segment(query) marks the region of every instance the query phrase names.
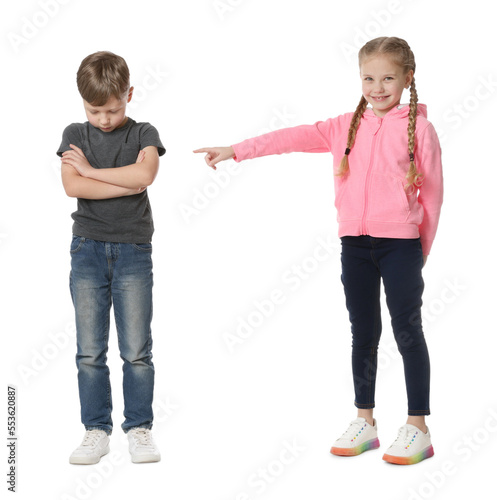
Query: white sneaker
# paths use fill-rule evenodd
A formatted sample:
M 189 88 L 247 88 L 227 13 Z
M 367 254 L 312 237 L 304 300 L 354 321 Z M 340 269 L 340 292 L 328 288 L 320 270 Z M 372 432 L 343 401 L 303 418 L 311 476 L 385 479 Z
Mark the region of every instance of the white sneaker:
M 340 438 L 336 440 L 331 449 L 331 454 L 342 456 L 354 456 L 369 450 L 378 448 L 380 446 L 377 434 L 377 424 L 376 419 L 373 419 L 373 426 L 367 423 L 365 418 L 359 417 L 350 423 L 349 427 L 345 433 Z
M 127 433 L 129 444 L 129 451 L 131 455 L 133 464 L 134 463 L 158 462 L 161 458 L 159 451 L 153 440 L 151 432 L 149 429 L 136 427 L 129 430 Z
M 431 442 L 431 438 L 428 427 L 426 434 L 415 426 L 410 424 L 405 424 L 399 429 L 397 438 L 394 442 L 387 450 L 382 459 L 392 464 L 407 465 L 414 464 L 419 462 L 434 455 L 434 451 Z
M 109 438 L 106 432 L 98 429 L 87 430 L 81 445 L 70 455 L 69 462 L 72 464 L 82 464 L 84 465 L 95 464 L 99 462 L 101 457 L 109 453 Z

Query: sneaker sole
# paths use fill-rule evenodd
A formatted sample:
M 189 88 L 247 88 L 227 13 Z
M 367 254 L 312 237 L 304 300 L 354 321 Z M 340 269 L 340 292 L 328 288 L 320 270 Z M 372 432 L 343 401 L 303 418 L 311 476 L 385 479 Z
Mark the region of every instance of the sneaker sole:
M 393 455 L 384 454 L 383 458 L 386 462 L 399 465 L 411 465 L 419 462 L 425 459 L 432 457 L 434 454 L 433 446 L 431 445 L 420 452 L 410 457 L 401 457 Z
M 380 445 L 378 437 L 368 441 L 358 446 L 351 448 L 344 448 L 332 447 L 330 451 L 333 454 L 339 456 L 355 456 L 360 454 L 366 451 L 379 448 Z
M 108 445 L 103 451 L 101 455 L 100 456 L 92 457 L 71 457 L 69 458 L 69 462 L 70 464 L 81 465 L 90 465 L 98 463 L 100 461 L 101 457 L 109 453 L 110 449 Z
M 158 457 L 154 455 L 144 455 L 142 456 L 132 456 L 131 460 L 133 464 L 134 463 L 146 463 L 159 462 L 161 459 L 160 454 Z

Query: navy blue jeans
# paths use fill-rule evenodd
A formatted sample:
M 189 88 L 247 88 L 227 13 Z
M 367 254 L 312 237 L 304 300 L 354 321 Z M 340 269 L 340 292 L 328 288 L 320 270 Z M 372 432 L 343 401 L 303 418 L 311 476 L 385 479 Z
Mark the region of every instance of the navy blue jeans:
M 421 314 L 422 296 L 424 285 L 422 276 L 423 258 L 420 239 L 377 238 L 365 235 L 341 237 L 342 243 L 341 261 L 342 265 L 342 278 L 352 331 L 352 365 L 356 407 L 366 409 L 375 407 L 375 385 L 377 369 L 377 352 L 382 328 L 380 308 L 380 286 L 383 279 L 387 305 L 389 310 L 394 336 L 403 361 L 408 403 L 408 415 L 429 415 L 430 361 L 422 327 Z
M 76 360 L 82 422 L 87 430 L 101 429 L 110 434 L 113 426 L 111 417 L 112 407 L 111 390 L 107 357 L 111 305 L 113 304 L 120 353 L 123 363 L 124 422 L 121 426 L 126 433 L 132 427 L 151 428 L 153 419 L 152 405 L 154 381 L 154 367 L 152 361 L 152 340 L 151 333 L 153 276 L 152 269 L 152 244 L 115 243 L 98 241 L 74 235 L 71 245 L 71 261 L 70 288 L 76 316 L 77 349 Z

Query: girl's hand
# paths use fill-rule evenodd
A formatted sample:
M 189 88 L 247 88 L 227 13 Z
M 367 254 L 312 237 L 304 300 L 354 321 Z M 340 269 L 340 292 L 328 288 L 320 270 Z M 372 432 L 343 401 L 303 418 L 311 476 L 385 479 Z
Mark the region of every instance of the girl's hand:
M 228 147 L 211 147 L 198 149 L 193 151 L 195 153 L 207 153 L 204 159 L 209 167 L 210 165 L 215 171 L 216 169 L 215 165 L 219 162 L 235 157 L 235 153 L 232 147 L 230 146 Z
M 83 177 L 90 177 L 91 171 L 95 169 L 90 165 L 85 156 L 82 150 L 78 147 L 70 143 L 71 150 L 66 151 L 62 153 L 62 163 L 70 165 Z
M 423 267 L 425 266 L 427 261 L 428 255 L 423 255 Z

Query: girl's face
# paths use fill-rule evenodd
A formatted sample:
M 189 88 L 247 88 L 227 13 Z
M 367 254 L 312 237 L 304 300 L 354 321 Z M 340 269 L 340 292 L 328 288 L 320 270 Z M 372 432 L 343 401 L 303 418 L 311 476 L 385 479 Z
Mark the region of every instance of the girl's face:
M 401 67 L 394 63 L 388 56 L 382 55 L 373 56 L 363 61 L 360 67 L 360 74 L 362 82 L 362 92 L 368 103 L 372 105 L 374 113 L 380 117 L 385 116 L 391 109 L 399 104 L 401 99 L 403 90 L 409 87 L 413 77 L 413 71 L 411 70 L 405 73 Z

